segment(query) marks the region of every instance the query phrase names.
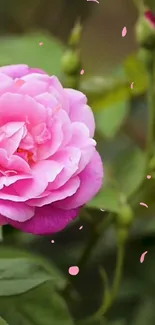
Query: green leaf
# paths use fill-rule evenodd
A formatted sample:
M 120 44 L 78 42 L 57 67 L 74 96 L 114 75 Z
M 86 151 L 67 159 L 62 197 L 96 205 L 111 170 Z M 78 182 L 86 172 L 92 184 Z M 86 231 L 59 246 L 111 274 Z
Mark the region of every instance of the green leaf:
M 150 218 L 149 212 L 148 212 L 144 210 L 143 214 L 145 214 L 144 218 L 137 219 L 134 224 L 131 231 L 130 237 L 135 237 L 135 238 L 147 236 L 151 235 L 155 235 L 155 220 L 154 216 Z M 135 211 L 135 214 L 138 218 L 138 216 Z M 155 210 L 155 205 L 154 207 L 154 212 Z M 141 210 L 142 212 L 142 209 Z M 141 215 L 140 216 L 141 218 Z
M 36 287 L 47 281 L 51 280 L 55 283 L 57 281 L 57 277 L 50 272 L 42 265 L 38 262 L 32 259 L 28 258 L 1 258 L 0 261 L 0 296 L 4 296 L 17 295 L 25 292 L 31 290 L 31 289 Z
M 8 325 L 5 321 L 5 320 L 0 317 L 0 325 Z
M 145 176 L 146 170 L 146 158 L 145 154 L 139 149 L 137 148 L 133 148 L 129 151 L 128 149 L 123 151 L 123 154 L 118 157 L 114 162 L 115 175 L 116 179 L 118 182 L 120 191 L 128 197 L 131 195 L 138 189 L 142 182 Z
M 138 94 L 143 93 L 147 90 L 148 86 L 148 78 L 147 74 L 146 69 L 142 61 L 138 55 L 133 54 L 133 55 L 130 56 L 125 60 L 124 65 L 125 72 L 127 76 L 130 83 L 134 82 L 134 85 L 132 91 L 131 89 L 131 93 L 135 95 L 140 95 Z
M 63 53 L 63 46 L 56 40 L 48 35 L 39 33 L 34 33 L 23 36 L 12 37 L 6 38 L 1 38 L 0 65 L 19 64 L 26 64 L 30 66 L 30 67 L 39 68 L 44 70 L 50 74 L 60 75 L 60 63 L 61 57 Z M 39 45 L 39 42 L 43 42 L 42 46 Z
M 119 103 L 123 102 L 123 103 L 127 101 L 133 96 L 139 95 L 145 92 L 148 88 L 148 77 L 146 69 L 139 55 L 133 54 L 124 61 L 123 65 L 118 67 L 114 72 L 112 76 L 98 77 L 83 79 L 80 86 L 80 90 L 84 92 L 88 96 L 89 102 L 94 111 L 100 111 L 109 107 L 115 107 L 116 109 L 119 107 Z M 134 82 L 133 90 L 131 88 L 131 83 Z
M 86 80 L 82 82 L 80 90 L 84 92 L 88 97 L 89 98 L 89 102 L 94 111 L 100 111 L 107 108 L 111 106 L 114 107 L 114 106 L 122 101 L 125 101 L 129 99 L 130 93 L 130 86 L 125 77 L 123 75 L 123 78 L 109 77 L 108 76 L 104 78 L 100 77 L 94 77 L 90 79 Z M 118 105 L 116 108 L 117 109 Z
M 96 197 L 87 204 L 88 208 L 92 208 L 103 209 L 107 211 L 114 212 L 119 212 L 120 206 L 120 194 L 116 188 L 112 187 L 109 185 L 102 189 L 96 196 Z
M 73 323 L 65 303 L 63 299 L 55 292 L 53 292 L 53 288 L 52 283 L 49 282 L 48 284 L 45 284 L 35 289 L 24 294 L 19 296 L 0 298 L 0 309 L 2 317 L 4 317 L 10 325 L 52 325 L 50 324 L 57 325 L 73 325 Z
M 81 87 L 81 91 L 82 90 L 93 98 L 94 98 L 95 95 L 100 95 L 101 97 L 105 96 L 109 93 L 110 93 L 115 89 L 122 89 L 125 85 L 126 87 L 126 77 L 124 73 L 122 73 L 122 68 L 121 71 L 121 75 L 119 70 L 119 76 L 118 73 L 118 69 L 116 74 L 111 76 L 108 75 L 104 77 L 100 76 L 95 76 L 83 79 L 82 79 L 80 87 Z
M 121 102 L 117 102 L 103 110 L 97 113 L 96 112 L 95 118 L 96 116 L 96 122 L 97 130 L 106 137 L 109 138 L 113 138 L 120 128 L 123 123 L 129 112 L 129 105 L 128 101 L 119 101 Z
M 137 279 L 125 278 L 125 276 L 122 280 L 121 287 L 120 285 L 120 290 L 119 290 L 117 299 L 121 300 L 119 301 L 121 302 L 129 299 L 129 300 L 138 298 L 141 294 L 142 296 L 144 292 L 141 282 L 138 282 Z

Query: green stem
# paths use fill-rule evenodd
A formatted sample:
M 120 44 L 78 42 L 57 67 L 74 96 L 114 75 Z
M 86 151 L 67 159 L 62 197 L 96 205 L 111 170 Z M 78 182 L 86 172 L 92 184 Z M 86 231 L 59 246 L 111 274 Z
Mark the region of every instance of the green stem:
M 68 41 L 68 48 L 64 54 L 62 58 L 62 74 L 63 72 L 62 81 L 64 86 L 68 88 L 72 88 L 79 89 L 80 79 L 81 59 L 80 43 L 82 31 L 82 26 L 79 20 L 78 20 L 75 25 L 71 32 L 71 34 Z
M 104 300 L 103 304 L 100 309 L 99 309 L 95 315 L 95 319 L 99 319 L 105 315 L 105 314 L 109 309 L 117 296 L 121 280 L 122 276 L 124 259 L 125 249 L 124 241 L 122 240 L 123 241 L 118 241 L 117 259 L 116 264 L 116 268 L 115 272 L 114 281 L 111 289 L 108 295 L 104 296 Z
M 88 242 L 77 265 L 81 268 L 85 267 L 86 264 L 92 252 L 92 250 L 97 243 L 103 233 L 109 226 L 112 222 L 113 218 L 113 214 L 109 213 L 110 214 L 106 217 L 104 219 L 102 223 L 98 223 L 100 224 L 94 229 L 89 241 Z M 68 280 L 68 281 L 65 288 L 64 287 L 63 293 L 67 295 L 70 289 L 71 285 L 70 280 Z
M 113 216 L 110 212 L 108 216 L 104 218 L 103 222 L 96 226 L 87 245 L 86 246 L 80 259 L 78 264 L 80 267 L 84 267 L 87 262 L 89 258 L 93 248 L 97 243 L 104 231 L 108 228 L 111 223 L 113 219 Z

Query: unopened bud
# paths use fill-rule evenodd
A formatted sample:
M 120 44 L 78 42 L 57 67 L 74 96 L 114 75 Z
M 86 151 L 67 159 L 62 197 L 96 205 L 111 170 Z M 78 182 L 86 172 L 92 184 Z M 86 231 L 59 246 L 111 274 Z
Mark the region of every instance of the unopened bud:
M 78 47 L 80 40 L 81 40 L 82 26 L 80 23 L 81 22 L 77 22 L 73 29 L 72 28 L 71 36 L 70 34 L 68 45 L 72 47 Z
M 74 77 L 76 76 L 63 75 L 62 78 L 62 82 L 64 86 L 65 84 L 65 88 L 70 88 L 77 89 L 77 84 L 79 80 L 77 80 L 79 79 Z
M 123 227 L 129 227 L 131 225 L 134 218 L 134 216 L 133 212 L 131 208 L 128 204 L 123 205 L 120 209 L 119 212 L 119 213 L 116 218 L 117 225 Z
M 151 11 L 152 10 L 145 10 L 143 14 L 141 14 L 137 22 L 136 27 L 136 36 L 137 40 L 141 47 L 143 47 L 146 49 L 151 50 L 155 49 L 155 17 Z
M 62 70 L 65 74 L 69 75 L 73 75 L 79 71 L 80 71 L 80 60 L 78 51 L 68 50 L 64 55 L 62 58 Z

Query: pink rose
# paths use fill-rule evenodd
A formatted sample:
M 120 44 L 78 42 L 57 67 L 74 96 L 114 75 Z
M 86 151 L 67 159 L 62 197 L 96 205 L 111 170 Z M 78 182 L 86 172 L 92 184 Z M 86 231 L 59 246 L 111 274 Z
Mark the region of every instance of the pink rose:
M 37 69 L 31 69 L 25 65 L 15 65 L 15 66 L 0 67 L 0 225 L 9 224 L 26 232 L 37 234 L 48 234 L 58 232 L 67 226 L 69 222 L 77 216 L 81 207 L 92 198 L 99 190 L 102 184 L 103 172 L 103 168 L 101 159 L 95 148 L 96 143 L 93 138 L 94 134 L 95 124 L 93 114 L 87 103 L 85 95 L 78 91 L 71 89 L 64 89 L 58 80 L 55 76 L 50 77 L 42 71 Z

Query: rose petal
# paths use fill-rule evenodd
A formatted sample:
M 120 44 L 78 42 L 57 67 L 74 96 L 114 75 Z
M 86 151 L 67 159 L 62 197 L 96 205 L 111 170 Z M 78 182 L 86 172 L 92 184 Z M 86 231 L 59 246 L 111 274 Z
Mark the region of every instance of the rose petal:
M 63 206 L 64 209 L 69 209 L 76 208 L 83 205 L 92 199 L 93 196 L 98 192 L 102 185 L 103 171 L 103 167 L 101 159 L 97 151 L 95 151 L 93 158 L 84 170 L 80 175 L 80 186 L 76 193 L 69 198 L 64 199 L 66 200 L 60 201 L 55 203 L 55 206 L 58 207 Z
M 47 206 L 40 208 L 36 208 L 34 217 L 31 219 L 25 222 L 17 222 L 10 220 L 9 223 L 16 228 L 24 231 L 30 233 L 38 235 L 45 235 L 54 233 L 58 232 L 62 230 L 78 215 L 79 209 L 69 210 L 71 211 L 65 211 L 61 209 L 55 208 L 51 205 L 47 205 Z
M 1 72 L 9 76 L 14 79 L 16 78 L 20 78 L 30 73 L 34 73 L 35 72 L 40 73 L 44 73 L 44 71 L 39 69 L 30 68 L 26 65 L 24 64 L 20 64 L 18 65 L 11 65 L 0 67 L 0 72 Z
M 32 168 L 32 178 L 30 179 L 17 181 L 15 185 L 14 184 L 14 188 L 17 194 L 21 197 L 28 199 L 36 197 L 40 195 L 44 192 L 47 187 L 49 182 L 52 182 L 61 171 L 63 167 L 62 165 L 54 161 L 48 161 L 44 160 L 46 161 L 41 161 L 35 164 Z
M 0 147 L 5 149 L 7 151 L 7 155 L 10 156 L 18 149 L 20 143 L 25 131 L 24 128 L 24 122 L 10 122 L 1 127 L 0 132 Z
M 83 122 L 88 128 L 90 132 L 90 136 L 92 137 L 94 136 L 95 126 L 95 122 L 94 117 L 92 111 L 88 105 L 86 105 L 87 101 L 86 96 L 82 93 L 76 90 L 70 89 L 65 89 L 66 93 L 69 97 L 70 111 L 69 115 L 72 122 Z
M 34 80 L 27 82 L 26 82 L 20 87 L 19 92 L 20 94 L 29 95 L 31 97 L 37 96 L 38 95 L 42 93 L 47 91 L 48 89 L 48 84 L 42 81 L 36 80 L 34 78 Z
M 41 206 L 47 205 L 60 200 L 63 200 L 64 198 L 72 196 L 76 192 L 80 185 L 80 181 L 79 177 L 76 177 L 72 178 L 63 186 L 56 190 L 54 190 L 46 196 L 40 198 L 32 199 L 28 201 L 28 204 L 32 206 L 43 207 Z
M 1 215 L 0 216 L 0 226 L 2 226 L 8 224 L 7 219 Z
M 28 204 L 23 203 L 6 201 L 2 200 L 0 200 L 0 214 L 9 219 L 15 220 L 18 221 L 23 222 L 33 217 L 34 215 L 34 208 L 27 205 Z
M 25 122 L 26 120 L 26 116 L 28 119 L 30 124 L 35 125 L 44 122 L 46 119 L 46 110 L 44 106 L 34 101 L 33 99 L 26 95 L 17 94 L 5 93 L 7 94 L 3 94 L 0 98 L 0 125 L 3 125 L 9 122 Z
M 81 155 L 81 151 L 77 148 L 71 147 L 67 147 L 58 151 L 53 157 L 54 160 L 61 163 L 64 166 L 63 169 L 60 173 L 56 178 L 55 181 L 50 184 L 49 183 L 48 190 L 50 190 L 50 191 L 58 188 L 61 186 L 63 186 L 73 175 L 78 169 L 78 165 L 80 160 Z

